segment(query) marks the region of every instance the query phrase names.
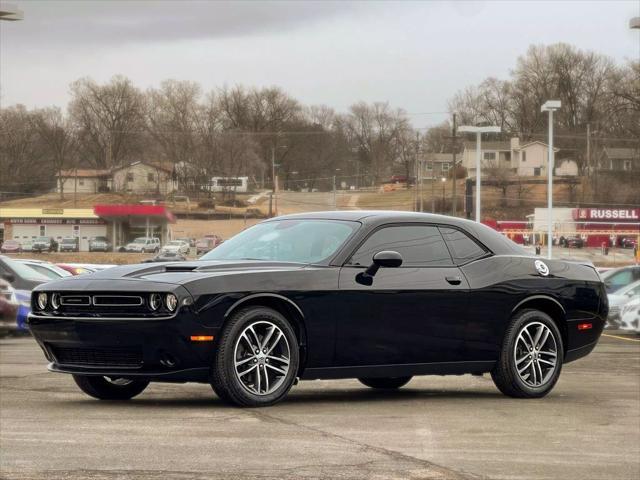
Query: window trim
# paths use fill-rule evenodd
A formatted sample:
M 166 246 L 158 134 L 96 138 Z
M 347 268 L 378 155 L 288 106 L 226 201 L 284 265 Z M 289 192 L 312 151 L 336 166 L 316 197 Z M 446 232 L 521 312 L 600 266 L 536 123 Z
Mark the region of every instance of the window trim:
M 355 254 L 369 238 L 381 230 L 385 228 L 418 226 L 419 227 L 435 227 L 444 243 L 451 260 L 451 264 L 447 265 L 429 265 L 404 267 L 402 266 L 398 268 L 447 268 L 456 267 L 454 260 L 443 236 L 438 227 L 438 224 L 422 222 L 400 222 L 396 223 L 389 223 L 378 225 L 373 229 L 357 244 L 346 258 L 341 267 L 364 269 L 368 268 L 369 265 L 350 265 L 348 263 Z
M 452 262 L 451 265 L 429 266 L 424 266 L 406 267 L 409 268 L 458 268 L 469 264 L 473 262 L 493 256 L 494 254 L 489 248 L 464 229 L 456 225 L 432 222 L 421 222 L 394 222 L 382 224 L 375 227 L 353 248 L 339 267 L 365 269 L 369 266 L 357 265 L 349 265 L 348 263 L 360 247 L 374 234 L 382 228 L 400 226 L 431 226 L 437 228 L 450 256 Z M 456 263 L 447 243 L 444 237 L 440 231 L 441 227 L 454 229 L 460 231 L 473 241 L 486 252 L 484 256 L 473 259 L 463 263 Z
M 441 224 L 443 225 L 438 225 L 439 231 L 441 227 L 442 228 L 449 228 L 460 232 L 475 243 L 485 252 L 484 255 L 477 257 L 465 262 L 460 263 L 456 263 L 455 259 L 443 234 L 440 232 L 442 236 L 446 246 L 449 251 L 451 257 L 457 267 L 461 267 L 467 265 L 476 261 L 484 259 L 494 255 L 492 251 L 481 242 L 472 235 L 465 230 L 456 226 Z

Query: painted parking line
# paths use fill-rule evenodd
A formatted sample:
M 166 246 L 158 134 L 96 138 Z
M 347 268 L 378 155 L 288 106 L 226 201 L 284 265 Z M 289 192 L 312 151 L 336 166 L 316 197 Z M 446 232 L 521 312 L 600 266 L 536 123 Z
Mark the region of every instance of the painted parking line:
M 634 339 L 626 337 L 608 334 L 602 334 L 602 336 L 607 337 L 619 339 L 627 341 L 640 343 L 640 339 Z

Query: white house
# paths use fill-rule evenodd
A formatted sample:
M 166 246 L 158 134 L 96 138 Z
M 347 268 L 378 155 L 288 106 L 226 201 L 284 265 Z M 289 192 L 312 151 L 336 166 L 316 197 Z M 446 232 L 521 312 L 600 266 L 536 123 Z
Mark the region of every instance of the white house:
M 546 176 L 548 167 L 548 145 L 540 141 L 532 141 L 521 145 L 518 137 L 514 137 L 508 142 L 482 142 L 481 147 L 482 169 L 494 167 L 508 169 L 513 175 L 524 176 Z M 465 142 L 464 147 L 462 164 L 467 170 L 469 177 L 475 178 L 476 174 L 476 142 Z M 564 175 L 577 175 L 577 164 L 575 168 L 568 164 L 562 171 Z M 554 152 L 558 152 L 559 148 L 554 148 Z M 557 167 L 562 166 L 558 161 Z
M 97 193 L 109 190 L 111 185 L 111 173 L 109 170 L 89 169 L 72 169 L 70 170 L 64 170 L 57 174 L 56 190 L 59 194 L 62 186 L 63 192 L 70 193 L 76 192 L 81 193 Z

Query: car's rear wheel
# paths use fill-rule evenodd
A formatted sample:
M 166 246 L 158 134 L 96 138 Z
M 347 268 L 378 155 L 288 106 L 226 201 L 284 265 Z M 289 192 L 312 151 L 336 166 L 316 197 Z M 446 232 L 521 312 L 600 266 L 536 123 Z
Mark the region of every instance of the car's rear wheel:
M 527 309 L 517 313 L 512 320 L 506 332 L 499 360 L 491 373 L 492 379 L 500 391 L 506 395 L 518 398 L 537 398 L 545 396 L 553 389 L 560 375 L 564 353 L 561 334 L 555 322 L 545 313 L 537 310 Z
M 378 389 L 397 389 L 407 384 L 412 378 L 412 376 L 406 376 L 404 377 L 373 378 L 359 378 L 358 380 L 364 385 L 371 388 Z
M 211 375 L 211 383 L 214 390 L 222 400 L 241 406 L 256 407 L 272 405 L 279 401 L 288 393 L 296 378 L 299 364 L 299 356 L 298 341 L 294 330 L 286 318 L 276 311 L 267 307 L 253 306 L 239 311 L 232 316 L 223 329 L 217 348 Z
M 142 393 L 148 385 L 149 381 L 139 380 L 134 380 L 112 377 L 73 375 L 74 381 L 83 392 L 92 397 L 102 400 L 128 400 Z

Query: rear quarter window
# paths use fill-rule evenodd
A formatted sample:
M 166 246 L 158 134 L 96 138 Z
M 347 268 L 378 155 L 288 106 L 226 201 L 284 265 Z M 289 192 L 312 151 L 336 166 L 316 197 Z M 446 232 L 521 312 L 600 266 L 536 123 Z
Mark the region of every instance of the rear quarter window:
M 455 263 L 460 264 L 467 263 L 476 259 L 484 257 L 488 252 L 476 242 L 463 232 L 454 228 L 440 227 L 440 230 Z

